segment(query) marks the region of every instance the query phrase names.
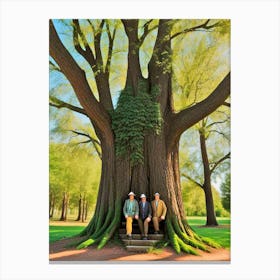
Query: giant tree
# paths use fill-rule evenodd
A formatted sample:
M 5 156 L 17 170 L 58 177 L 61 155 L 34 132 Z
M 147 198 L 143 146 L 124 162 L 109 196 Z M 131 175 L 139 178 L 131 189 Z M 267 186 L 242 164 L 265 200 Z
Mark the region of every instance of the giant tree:
M 193 32 L 218 30 L 222 35 L 228 26 L 228 21 L 220 20 L 191 20 L 187 21 L 163 19 L 159 20 L 74 20 L 72 22 L 72 36 L 75 53 L 62 41 L 53 21 L 50 21 L 50 55 L 57 67 L 65 76 L 73 88 L 81 107 L 58 101 L 57 105 L 75 111 L 88 117 L 101 144 L 102 156 L 102 170 L 98 196 L 94 216 L 81 235 L 85 237 L 79 248 L 86 247 L 96 242 L 101 249 L 119 228 L 121 217 L 121 206 L 129 191 L 132 190 L 137 193 L 145 193 L 151 198 L 154 192 L 160 192 L 168 207 L 166 222 L 166 235 L 177 252 L 183 251 L 196 254 L 194 247 L 206 250 L 206 244 L 211 243 L 206 239 L 198 236 L 183 219 L 185 219 L 181 190 L 179 164 L 179 140 L 182 133 L 222 105 L 230 93 L 230 73 L 224 73 L 224 77 L 213 87 L 209 85 L 209 93 L 203 100 L 178 112 L 174 108 L 173 97 L 175 93 L 172 86 L 174 75 L 172 70 L 174 54 L 173 52 L 174 42 Z M 117 105 L 113 107 L 112 93 L 113 75 L 121 68 L 125 73 L 125 79 L 119 96 Z M 116 58 L 120 42 L 123 42 L 125 55 L 122 60 Z M 88 71 L 77 62 L 77 52 L 86 62 Z

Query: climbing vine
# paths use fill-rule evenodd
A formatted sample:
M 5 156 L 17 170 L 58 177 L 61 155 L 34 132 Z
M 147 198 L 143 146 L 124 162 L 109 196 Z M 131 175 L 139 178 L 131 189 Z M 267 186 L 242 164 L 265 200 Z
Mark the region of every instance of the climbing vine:
M 120 94 L 116 109 L 112 113 L 112 127 L 115 134 L 116 155 L 119 156 L 129 155 L 132 165 L 144 162 L 143 147 L 144 138 L 147 132 L 153 132 L 159 135 L 161 128 L 162 120 L 159 103 L 155 101 L 159 91 L 157 87 L 153 87 L 149 90 L 145 82 L 141 81 L 138 85 L 138 91 L 137 96 L 133 94 L 132 88 L 128 87 L 123 90 Z

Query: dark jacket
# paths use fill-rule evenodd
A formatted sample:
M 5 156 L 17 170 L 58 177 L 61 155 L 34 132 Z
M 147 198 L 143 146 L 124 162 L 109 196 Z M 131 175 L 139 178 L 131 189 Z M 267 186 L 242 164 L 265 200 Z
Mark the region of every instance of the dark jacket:
M 148 217 L 152 218 L 152 213 L 151 204 L 147 201 L 146 200 L 145 205 L 143 209 L 143 204 L 141 200 L 139 203 L 139 219 L 140 217 L 143 221 L 144 220 Z

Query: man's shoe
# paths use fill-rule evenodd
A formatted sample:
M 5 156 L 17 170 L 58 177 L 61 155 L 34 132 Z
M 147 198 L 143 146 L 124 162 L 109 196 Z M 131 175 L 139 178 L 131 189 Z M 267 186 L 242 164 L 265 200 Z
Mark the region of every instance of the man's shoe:
M 141 239 L 146 240 L 147 240 L 149 239 L 145 236 Z
M 155 231 L 154 234 L 159 234 L 159 231 Z
M 128 240 L 132 240 L 132 235 L 128 235 L 127 234 Z

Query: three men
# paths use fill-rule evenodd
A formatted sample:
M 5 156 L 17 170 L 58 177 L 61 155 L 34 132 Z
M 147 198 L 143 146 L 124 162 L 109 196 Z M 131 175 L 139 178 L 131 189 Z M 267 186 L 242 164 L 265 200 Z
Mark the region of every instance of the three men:
M 163 200 L 160 199 L 160 193 L 155 193 L 154 195 L 155 199 L 150 203 L 146 199 L 145 194 L 141 194 L 140 199 L 139 205 L 135 198 L 135 194 L 132 192 L 128 193 L 129 199 L 126 199 L 124 205 L 123 209 L 123 213 L 126 219 L 126 232 L 128 239 L 132 239 L 132 227 L 133 219 L 137 219 L 143 241 L 148 239 L 148 229 L 149 223 L 153 218 L 153 223 L 155 232 L 153 233 L 158 234 L 159 232 L 159 223 L 164 220 L 166 216 L 167 208 Z

